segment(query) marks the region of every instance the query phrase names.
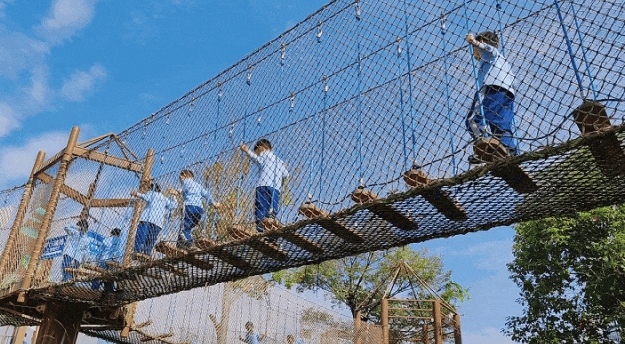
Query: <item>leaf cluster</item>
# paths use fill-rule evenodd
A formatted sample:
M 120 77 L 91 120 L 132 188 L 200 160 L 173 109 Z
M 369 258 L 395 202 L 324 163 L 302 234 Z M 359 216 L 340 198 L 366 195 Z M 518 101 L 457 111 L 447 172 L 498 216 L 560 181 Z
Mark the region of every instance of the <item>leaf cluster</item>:
M 602 208 L 568 217 L 546 219 L 518 224 L 513 251 L 515 259 L 508 266 L 512 278 L 521 290 L 520 302 L 524 308 L 523 315 L 508 318 L 506 331 L 516 341 L 524 343 L 613 343 L 625 324 L 625 212 L 625 206 Z

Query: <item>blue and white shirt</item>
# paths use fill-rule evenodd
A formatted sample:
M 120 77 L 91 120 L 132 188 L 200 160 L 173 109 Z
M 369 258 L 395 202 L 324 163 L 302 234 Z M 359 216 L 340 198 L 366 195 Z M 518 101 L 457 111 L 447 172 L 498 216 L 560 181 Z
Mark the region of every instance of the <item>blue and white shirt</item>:
M 258 167 L 258 175 L 256 185 L 256 187 L 263 186 L 268 186 L 280 190 L 282 186 L 283 179 L 288 178 L 289 174 L 283 161 L 279 158 L 270 150 L 266 150 L 257 155 L 253 151 L 246 152 L 250 158 Z
M 504 88 L 514 95 L 515 93 L 514 87 L 515 75 L 512 73 L 510 65 L 501 54 L 498 49 L 491 45 L 479 42 L 477 46 L 480 53 L 480 62 L 478 74 L 478 80 L 480 87 L 487 85 L 492 85 Z
M 88 247 L 88 241 L 85 234 L 80 232 L 79 228 L 76 224 L 72 224 L 64 227 L 64 229 L 68 236 L 63 253 L 68 256 L 82 263 L 87 253 Z
M 247 344 L 260 344 L 261 339 L 260 338 L 259 334 L 255 333 L 250 333 L 248 332 L 245 339 Z
M 165 216 L 172 210 L 176 209 L 179 203 L 172 197 L 165 197 L 162 193 L 150 190 L 144 194 L 142 193 L 137 193 L 137 197 L 146 202 L 146 205 L 140 217 L 140 221 L 149 222 L 161 228 L 163 228 Z
M 110 236 L 105 238 L 103 242 L 103 250 L 100 256 L 100 260 L 105 261 L 110 260 L 114 260 L 118 262 L 122 261 L 123 254 L 120 249 L 123 247 L 121 239 L 119 236 Z
M 211 193 L 205 188 L 191 178 L 187 178 L 182 180 L 182 193 L 183 201 L 184 205 L 197 206 L 202 207 L 202 199 L 205 199 L 208 204 L 213 205 L 214 203 Z

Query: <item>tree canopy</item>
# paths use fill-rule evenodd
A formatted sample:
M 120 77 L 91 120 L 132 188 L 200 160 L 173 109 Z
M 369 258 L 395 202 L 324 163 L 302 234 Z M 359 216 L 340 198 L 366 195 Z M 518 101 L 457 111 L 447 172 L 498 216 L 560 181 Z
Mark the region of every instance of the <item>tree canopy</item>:
M 524 308 L 523 315 L 508 318 L 506 331 L 516 341 L 524 343 L 607 343 L 618 342 L 619 333 L 625 323 L 625 206 L 602 208 L 568 217 L 547 219 L 528 222 L 518 225 L 513 250 L 515 258 L 508 266 L 512 278 L 521 290 L 520 302 Z
M 378 319 L 380 314 L 380 300 L 396 269 L 399 264 L 405 263 L 442 298 L 449 303 L 464 299 L 467 295 L 467 291 L 451 280 L 451 272 L 445 272 L 440 257 L 428 256 L 426 250 L 414 251 L 407 247 L 402 247 L 383 251 L 372 252 L 325 262 L 315 265 L 277 272 L 272 275 L 273 280 L 284 284 L 289 288 L 294 287 L 299 291 L 312 290 L 319 288 L 328 292 L 332 295 L 334 304 L 348 306 L 354 318 L 359 310 L 364 317 Z M 413 289 L 411 285 L 418 284 L 415 279 L 404 271 L 397 276 L 395 286 L 389 293 L 389 297 L 406 295 L 413 298 L 432 298 L 424 288 Z

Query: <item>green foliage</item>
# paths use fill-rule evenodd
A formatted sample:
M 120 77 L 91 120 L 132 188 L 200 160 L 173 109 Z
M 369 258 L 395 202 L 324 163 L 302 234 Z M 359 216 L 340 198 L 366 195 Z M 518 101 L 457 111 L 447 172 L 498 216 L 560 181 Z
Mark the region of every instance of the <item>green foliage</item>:
M 289 288 L 295 287 L 298 292 L 319 288 L 332 294 L 333 298 L 332 302 L 337 305 L 346 305 L 355 317 L 357 311 L 361 311 L 362 316 L 374 319 L 379 319 L 380 311 L 380 300 L 386 288 L 390 283 L 397 266 L 404 262 L 415 271 L 418 276 L 429 285 L 448 302 L 462 301 L 467 295 L 467 291 L 450 280 L 450 272 L 443 271 L 440 257 L 428 256 L 426 251 L 413 251 L 408 246 L 389 250 L 368 253 L 325 262 L 314 266 L 308 266 L 279 272 L 272 274 L 272 280 L 284 284 Z M 393 289 L 389 292 L 389 297 L 432 298 L 432 296 L 419 286 L 413 275 L 404 270 L 399 274 Z
M 565 218 L 550 218 L 518 225 L 513 250 L 515 259 L 508 267 L 512 274 L 512 278 L 521 289 L 521 303 L 524 307 L 524 315 L 508 318 L 507 331 L 514 340 L 524 343 L 614 343 L 616 334 L 612 332 L 625 327 L 625 206 L 602 208 Z

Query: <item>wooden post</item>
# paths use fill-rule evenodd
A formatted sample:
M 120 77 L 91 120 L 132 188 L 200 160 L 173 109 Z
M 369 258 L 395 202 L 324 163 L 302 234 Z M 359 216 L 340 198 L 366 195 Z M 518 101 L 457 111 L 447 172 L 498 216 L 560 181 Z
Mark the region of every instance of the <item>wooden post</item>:
M 121 338 L 128 338 L 130 331 L 131 328 L 134 324 L 134 316 L 137 306 L 137 302 L 136 302 L 129 305 L 125 306 L 126 310 L 124 318 L 124 327 L 121 332 L 120 335 Z
M 131 222 L 123 261 L 122 266 L 127 268 L 130 263 L 134 249 L 134 245 L 136 234 L 136 230 L 142 210 L 144 206 L 144 202 L 135 202 L 135 205 L 133 215 Z M 151 179 L 151 173 L 154 157 L 154 149 L 149 149 L 146 156 L 144 168 L 139 187 L 139 192 L 144 193 L 149 189 L 149 183 Z
M 362 344 L 361 337 L 361 314 L 360 310 L 358 310 L 355 315 L 354 320 L 354 344 Z
M 37 239 L 30 259 L 28 267 L 21 286 L 22 290 L 18 296 L 17 302 L 21 303 L 25 302 L 25 290 L 31 287 L 32 280 L 41 256 L 47 236 L 59 198 L 61 187 L 64 183 L 68 168 L 73 156 L 73 150 L 77 142 L 79 134 L 79 127 L 73 127 L 66 147 L 62 156 L 58 171 L 53 186 L 50 197 Z
M 85 305 L 75 304 L 48 302 L 46 306 L 40 325 L 39 332 L 35 344 L 75 344 L 79 333 L 80 327 L 86 307 Z
M 382 324 L 383 340 L 383 344 L 388 344 L 389 342 L 389 324 L 388 303 L 388 299 L 384 297 L 381 301 L 381 318 Z
M 22 327 L 18 327 L 14 328 L 13 334 L 11 342 L 13 344 L 23 344 L 26 335 L 27 327 L 25 326 L 20 326 Z
M 39 151 L 29 178 L 25 186 L 24 192 L 20 203 L 6 244 L 0 261 L 0 278 L 2 278 L 4 274 L 9 261 L 9 255 L 17 237 L 31 197 L 34 186 L 34 174 L 44 162 L 45 154 L 43 151 Z
M 454 344 L 462 344 L 461 334 L 460 319 L 460 315 L 456 313 L 453 315 L 454 329 Z
M 441 311 L 441 307 L 440 300 L 434 300 L 433 303 L 433 307 L 434 329 L 434 343 L 437 344 L 443 344 L 442 327 Z

